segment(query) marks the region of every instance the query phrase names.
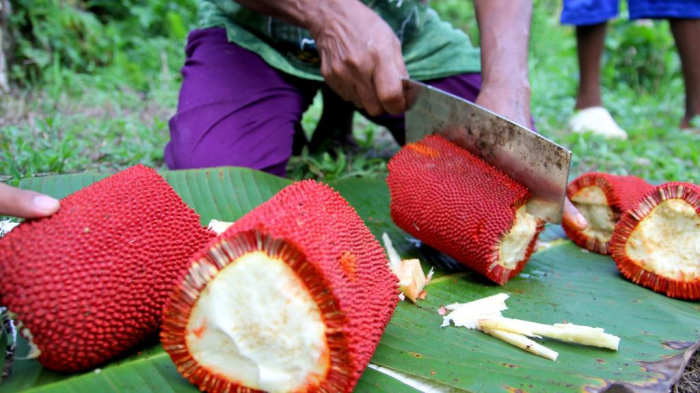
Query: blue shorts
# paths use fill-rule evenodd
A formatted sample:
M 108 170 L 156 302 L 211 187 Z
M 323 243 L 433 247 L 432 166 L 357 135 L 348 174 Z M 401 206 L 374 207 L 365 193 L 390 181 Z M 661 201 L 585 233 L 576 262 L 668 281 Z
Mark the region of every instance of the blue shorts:
M 674 18 L 691 19 L 700 18 L 700 0 L 628 0 L 629 15 L 630 19 L 661 19 Z M 619 9 L 619 0 L 564 0 L 563 10 L 561 16 L 561 23 L 569 25 L 592 25 L 605 22 L 617 16 Z

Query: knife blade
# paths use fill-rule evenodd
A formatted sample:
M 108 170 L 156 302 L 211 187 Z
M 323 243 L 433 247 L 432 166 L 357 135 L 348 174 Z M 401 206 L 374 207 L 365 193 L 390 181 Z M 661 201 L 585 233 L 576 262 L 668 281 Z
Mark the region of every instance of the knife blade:
M 487 109 L 456 96 L 414 80 L 403 79 L 404 91 L 407 102 L 405 139 L 407 143 L 417 141 L 430 134 L 437 134 L 447 139 L 499 169 L 528 188 L 533 196 L 526 206 L 529 213 L 540 219 L 557 224 L 561 223 L 571 160 L 571 151 L 521 125 L 511 121 Z

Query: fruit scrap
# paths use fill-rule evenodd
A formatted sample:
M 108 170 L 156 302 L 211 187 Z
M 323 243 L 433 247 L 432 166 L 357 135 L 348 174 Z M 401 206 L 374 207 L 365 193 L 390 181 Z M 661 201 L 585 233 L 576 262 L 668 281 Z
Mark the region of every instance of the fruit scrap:
M 612 239 L 612 256 L 622 274 L 633 282 L 673 298 L 700 300 L 700 186 L 687 183 L 673 182 L 658 186 L 645 196 L 638 205 L 625 213 L 614 231 Z
M 570 323 L 549 325 L 502 317 L 501 312 L 507 309 L 505 301 L 510 296 L 502 293 L 493 296 L 462 304 L 453 304 L 445 307 L 450 313 L 443 317 L 443 327 L 453 324 L 471 329 L 477 329 L 534 354 L 555 361 L 559 354 L 543 346 L 528 338 L 533 337 L 537 338 L 546 337 L 566 342 L 617 350 L 621 338 L 605 333 L 603 329 L 576 325 Z
M 18 315 L 23 327 L 21 332 L 28 336 L 39 351 L 38 361 L 49 369 L 69 372 L 89 369 L 112 359 L 155 333 L 160 327 L 163 306 L 175 280 L 188 263 L 188 258 L 215 236 L 200 225 L 199 216 L 185 204 L 164 179 L 153 170 L 140 165 L 120 172 L 64 198 L 59 211 L 51 217 L 25 221 L 0 240 L 0 302 Z
M 564 222 L 563 227 L 568 237 L 579 246 L 591 251 L 602 254 L 610 254 L 610 243 L 614 229 L 622 214 L 640 201 L 642 197 L 651 191 L 654 187 L 642 179 L 634 176 L 619 176 L 594 172 L 581 175 L 567 186 L 567 195 L 588 222 L 588 227 L 583 231 L 570 227 Z
M 180 373 L 200 388 L 211 393 L 237 391 L 267 391 L 272 392 L 305 391 L 351 392 L 366 367 L 398 302 L 398 281 L 389 268 L 383 249 L 355 211 L 340 195 L 327 186 L 309 180 L 290 185 L 240 219 L 195 255 L 189 268 L 178 282 L 165 309 L 161 340 Z
M 387 180 L 391 193 L 391 216 L 398 226 L 426 244 L 448 255 L 499 284 L 504 284 L 522 270 L 532 254 L 538 235 L 544 223 L 526 212 L 526 204 L 531 196 L 528 190 L 503 173 L 465 150 L 438 136 L 427 136 L 419 142 L 408 144 L 397 153 L 388 164 L 389 174 Z
M 226 231 L 233 223 L 229 222 L 220 221 L 215 219 L 212 219 L 209 223 L 208 228 L 211 232 L 212 231 L 218 235 Z
M 424 300 L 427 294 L 424 288 L 430 281 L 435 270 L 432 267 L 427 277 L 424 273 L 419 260 L 417 259 L 402 260 L 393 246 L 391 240 L 387 234 L 383 233 L 382 237 L 389 259 L 389 264 L 392 271 L 399 279 L 399 289 L 402 293 L 400 296 L 403 301 L 403 297 L 408 297 L 412 302 L 416 303 L 417 299 Z

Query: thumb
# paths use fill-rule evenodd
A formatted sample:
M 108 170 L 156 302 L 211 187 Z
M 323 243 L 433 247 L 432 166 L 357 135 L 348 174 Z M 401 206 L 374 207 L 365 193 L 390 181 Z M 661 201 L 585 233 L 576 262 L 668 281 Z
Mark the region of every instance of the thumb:
M 563 216 L 563 221 L 565 221 L 567 225 L 580 231 L 582 231 L 587 228 L 588 224 L 585 218 L 576 208 L 570 201 L 568 198 L 566 198 Z
M 51 197 L 32 191 L 22 190 L 0 183 L 0 215 L 6 215 L 24 218 L 38 218 L 48 216 L 54 213 L 58 210 L 60 205 L 59 201 Z

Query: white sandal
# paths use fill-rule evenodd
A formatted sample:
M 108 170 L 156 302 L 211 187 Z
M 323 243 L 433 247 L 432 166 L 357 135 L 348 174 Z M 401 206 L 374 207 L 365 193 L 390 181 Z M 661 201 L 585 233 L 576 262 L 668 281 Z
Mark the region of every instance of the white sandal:
M 623 129 L 619 127 L 605 107 L 598 107 L 592 107 L 576 111 L 574 115 L 569 122 L 569 130 L 575 133 L 584 133 L 588 132 L 608 138 L 621 139 L 627 139 L 627 134 Z

